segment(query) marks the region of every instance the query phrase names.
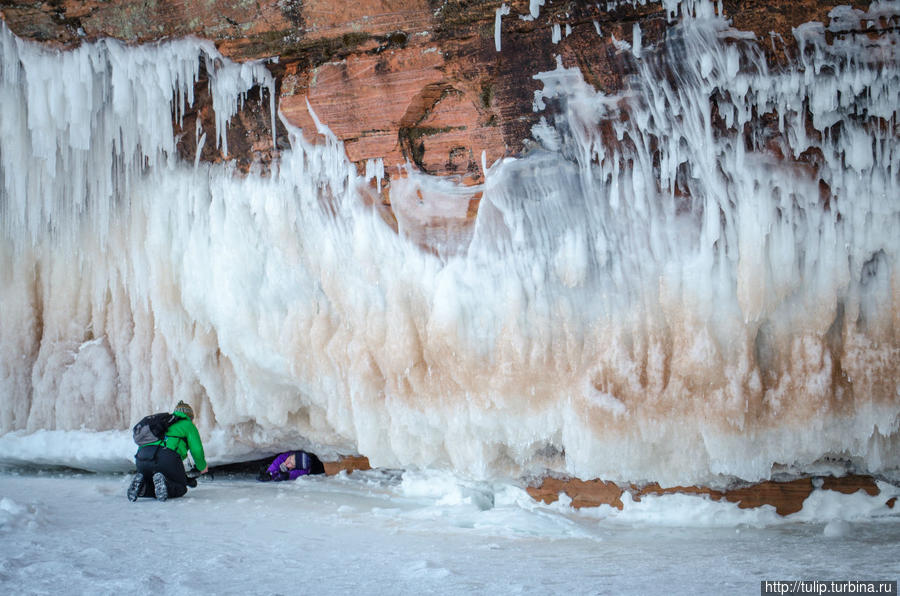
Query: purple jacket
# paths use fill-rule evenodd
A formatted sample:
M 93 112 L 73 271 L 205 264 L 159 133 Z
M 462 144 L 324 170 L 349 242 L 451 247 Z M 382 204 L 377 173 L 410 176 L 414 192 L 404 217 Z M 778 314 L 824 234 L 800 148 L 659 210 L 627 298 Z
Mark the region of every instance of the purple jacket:
M 309 473 L 309 459 L 307 454 L 302 451 L 289 451 L 278 455 L 272 463 L 267 469 L 267 471 L 274 481 L 285 480 L 294 480 L 300 476 L 305 475 Z M 295 455 L 296 467 L 290 470 L 282 467 L 285 462 L 291 455 Z

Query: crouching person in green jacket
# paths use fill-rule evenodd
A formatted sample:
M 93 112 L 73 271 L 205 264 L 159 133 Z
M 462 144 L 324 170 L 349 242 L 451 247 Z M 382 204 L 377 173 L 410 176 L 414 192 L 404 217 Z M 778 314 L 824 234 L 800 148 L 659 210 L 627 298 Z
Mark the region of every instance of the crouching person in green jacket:
M 190 451 L 196 468 L 205 474 L 208 470 L 203 447 L 198 430 L 193 422 L 194 415 L 191 406 L 180 400 L 173 413 L 175 420 L 168 428 L 162 440 L 141 445 L 135 456 L 137 470 L 127 491 L 129 501 L 136 501 L 138 497 L 154 497 L 160 501 L 183 496 L 187 491 L 188 486 L 196 486 L 196 481 L 187 477 L 182 462 Z

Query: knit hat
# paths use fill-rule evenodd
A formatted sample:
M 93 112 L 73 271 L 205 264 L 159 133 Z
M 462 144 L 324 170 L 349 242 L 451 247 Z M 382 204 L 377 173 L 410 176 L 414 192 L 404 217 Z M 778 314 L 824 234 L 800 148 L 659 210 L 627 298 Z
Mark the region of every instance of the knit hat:
M 183 401 L 179 401 L 175 408 L 174 412 L 180 412 L 188 416 L 192 421 L 194 418 L 194 413 L 192 407 L 188 404 Z

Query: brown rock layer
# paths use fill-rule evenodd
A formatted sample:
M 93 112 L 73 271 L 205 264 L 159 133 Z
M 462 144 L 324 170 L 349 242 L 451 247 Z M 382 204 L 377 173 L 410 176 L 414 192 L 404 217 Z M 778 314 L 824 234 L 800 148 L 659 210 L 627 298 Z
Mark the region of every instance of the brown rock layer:
M 613 483 L 599 480 L 585 481 L 574 479 L 544 478 L 538 486 L 529 486 L 526 491 L 534 498 L 549 504 L 558 500 L 560 493 L 566 493 L 572 500 L 572 506 L 577 508 L 607 504 L 621 510 L 623 506 L 622 495 L 627 491 L 635 501 L 640 501 L 642 496 L 680 493 L 707 495 L 715 501 L 723 499 L 737 504 L 741 508 L 752 508 L 768 505 L 773 506 L 778 514 L 784 516 L 800 511 L 806 498 L 813 492 L 815 484 L 812 478 L 801 478 L 788 481 L 768 481 L 721 491 L 704 487 L 690 486 L 661 487 L 655 483 L 641 487 L 631 486 L 624 488 Z M 877 496 L 881 492 L 871 476 L 850 475 L 842 477 L 826 477 L 821 479 L 821 490 L 832 490 L 848 495 L 861 490 L 872 496 Z M 894 506 L 895 499 L 891 498 L 884 503 L 890 508 Z
M 621 510 L 624 506 L 621 497 L 625 491 L 614 483 L 597 480 L 583 481 L 576 478 L 568 479 L 561 479 L 549 477 L 542 480 L 540 486 L 527 487 L 527 492 L 535 499 L 549 504 L 558 500 L 560 493 L 566 493 L 572 500 L 572 506 L 576 508 L 595 506 L 606 504 Z
M 367 470 L 371 469 L 368 459 L 362 456 L 346 456 L 336 461 L 322 462 L 326 475 L 336 475 L 342 471 L 351 472 L 357 470 Z

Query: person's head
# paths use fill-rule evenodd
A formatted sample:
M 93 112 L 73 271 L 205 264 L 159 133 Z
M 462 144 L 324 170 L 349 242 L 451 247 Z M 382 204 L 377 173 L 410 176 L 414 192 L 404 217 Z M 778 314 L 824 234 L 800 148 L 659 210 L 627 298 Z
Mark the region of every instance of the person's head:
M 291 453 L 284 461 L 285 466 L 288 470 L 292 470 L 296 468 L 296 453 Z
M 184 414 L 193 421 L 194 417 L 194 413 L 192 407 L 188 404 L 183 401 L 179 401 L 175 408 L 174 412 L 179 412 Z

